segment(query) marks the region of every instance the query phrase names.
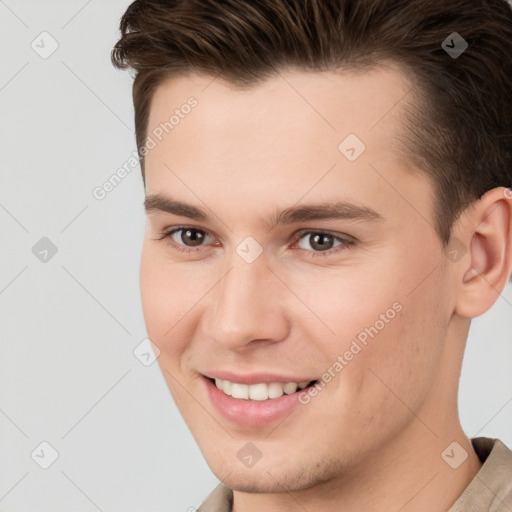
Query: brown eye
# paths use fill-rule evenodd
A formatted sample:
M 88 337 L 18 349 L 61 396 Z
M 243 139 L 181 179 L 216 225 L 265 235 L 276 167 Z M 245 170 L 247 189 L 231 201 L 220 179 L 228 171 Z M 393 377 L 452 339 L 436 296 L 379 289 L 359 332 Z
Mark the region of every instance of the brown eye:
M 310 245 L 313 249 L 322 251 L 332 248 L 334 242 L 334 238 L 332 235 L 322 234 L 314 234 L 309 236 L 308 241 Z
M 340 236 L 328 233 L 316 231 L 301 231 L 299 235 L 298 247 L 308 252 L 310 256 L 327 256 L 345 249 L 351 248 L 355 243 L 355 238 L 344 235 Z
M 303 249 L 308 249 L 312 248 L 314 251 L 325 251 L 330 249 L 334 247 L 334 243 L 336 238 L 332 235 L 324 233 L 309 233 L 301 237 L 301 242 L 299 242 L 299 246 Z M 305 239 L 306 243 L 302 242 L 303 239 Z
M 173 239 L 179 243 L 182 243 L 187 246 L 192 246 L 192 247 L 201 245 L 205 239 L 205 234 L 201 231 L 194 229 L 179 229 L 174 231 L 172 235 Z M 175 239 L 176 234 L 180 241 Z

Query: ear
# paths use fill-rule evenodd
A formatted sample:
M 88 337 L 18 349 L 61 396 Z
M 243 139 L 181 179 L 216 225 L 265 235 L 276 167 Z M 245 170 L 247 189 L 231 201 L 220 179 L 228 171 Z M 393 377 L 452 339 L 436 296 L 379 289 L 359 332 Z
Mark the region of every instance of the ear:
M 456 299 L 455 313 L 468 318 L 474 318 L 488 311 L 496 301 L 506 285 L 512 270 L 512 190 L 504 187 L 498 187 L 489 191 L 467 209 L 457 222 L 456 239 L 458 243 L 462 242 L 468 252 L 467 256 L 458 261 L 456 271 L 456 278 L 459 290 Z

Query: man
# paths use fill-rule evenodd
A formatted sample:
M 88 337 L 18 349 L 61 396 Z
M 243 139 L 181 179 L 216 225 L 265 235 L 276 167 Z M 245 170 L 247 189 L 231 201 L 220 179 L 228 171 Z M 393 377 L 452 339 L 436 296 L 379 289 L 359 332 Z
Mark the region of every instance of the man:
M 174 399 L 213 472 L 222 482 L 198 510 L 206 512 L 303 511 L 412 511 L 512 511 L 512 453 L 499 439 L 468 439 L 460 424 L 457 407 L 458 380 L 470 321 L 490 309 L 506 285 L 512 268 L 512 109 L 509 92 L 512 75 L 512 12 L 505 0 L 307 0 L 185 0 L 179 1 L 139 0 L 132 3 L 121 20 L 122 37 L 113 51 L 113 63 L 136 70 L 133 92 L 137 139 L 146 193 L 147 227 L 141 263 L 141 294 L 148 335 L 160 352 L 159 364 Z

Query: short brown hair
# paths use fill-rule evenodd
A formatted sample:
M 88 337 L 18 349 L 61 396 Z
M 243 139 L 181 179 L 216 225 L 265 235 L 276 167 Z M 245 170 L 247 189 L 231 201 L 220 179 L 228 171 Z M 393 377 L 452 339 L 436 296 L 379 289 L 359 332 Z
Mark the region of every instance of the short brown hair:
M 407 112 L 403 142 L 409 158 L 431 177 L 436 191 L 435 204 L 436 229 L 444 245 L 448 243 L 453 222 L 468 205 L 492 188 L 512 186 L 512 10 L 505 0 L 135 0 L 121 18 L 120 28 L 122 36 L 112 51 L 112 63 L 119 68 L 131 68 L 136 71 L 133 87 L 136 139 L 144 178 L 144 159 L 140 152 L 146 138 L 150 104 L 154 91 L 165 79 L 192 71 L 200 72 L 225 79 L 238 87 L 251 87 L 286 68 L 318 71 L 338 69 L 368 69 L 386 60 L 395 62 L 408 72 L 414 87 L 413 95 L 418 101 Z M 441 45 L 455 31 L 468 43 L 467 49 L 455 59 Z

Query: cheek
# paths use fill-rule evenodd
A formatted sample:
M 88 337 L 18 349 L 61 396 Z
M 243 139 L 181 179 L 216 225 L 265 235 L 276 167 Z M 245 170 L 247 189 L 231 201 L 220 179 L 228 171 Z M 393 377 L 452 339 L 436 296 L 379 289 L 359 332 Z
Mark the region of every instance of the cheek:
M 363 351 L 374 340 L 383 337 L 393 324 L 399 323 L 402 309 L 401 296 L 395 282 L 385 282 L 376 275 L 370 275 L 366 272 L 349 269 L 331 269 L 321 268 L 316 271 L 311 271 L 306 274 L 295 272 L 287 277 L 287 282 L 307 306 L 311 313 L 303 317 L 302 325 L 309 330 L 308 337 L 317 342 L 317 348 L 322 350 L 329 360 L 335 361 L 338 356 L 351 349 L 359 354 L 358 349 L 353 343 L 357 341 Z M 355 354 L 347 354 L 349 359 Z
M 194 306 L 204 293 L 199 290 L 195 281 L 186 271 L 180 271 L 177 265 L 172 263 L 158 250 L 145 243 L 143 247 L 140 266 L 140 284 L 142 307 L 148 336 L 160 351 L 157 361 L 174 401 L 180 410 L 184 410 L 190 406 L 189 402 L 190 398 L 183 390 L 183 377 L 182 364 L 193 333 L 189 327 L 194 314 Z
M 148 336 L 162 350 L 162 355 L 181 352 L 185 347 L 187 337 L 183 334 L 187 324 L 185 319 L 193 313 L 193 308 L 198 302 L 204 293 L 190 272 L 182 271 L 184 267 L 180 268 L 162 256 L 161 251 L 153 250 L 145 243 L 142 253 L 140 268 L 140 284 L 142 307 Z
M 316 279 L 311 276 L 301 278 L 304 282 L 296 281 L 297 290 L 307 291 L 307 303 L 331 330 L 331 335 L 320 335 L 312 328 L 319 325 L 317 318 L 308 323 L 312 339 L 317 339 L 317 348 L 322 350 L 327 366 L 323 369 L 337 375 L 334 379 L 344 389 L 339 393 L 342 400 L 357 397 L 364 398 L 364 402 L 378 404 L 394 391 L 403 397 L 410 397 L 413 402 L 419 402 L 425 397 L 431 383 L 435 380 L 443 350 L 443 345 L 449 320 L 449 306 L 443 298 L 447 293 L 443 289 L 441 272 L 435 273 L 422 283 L 421 289 L 413 290 L 431 269 L 427 263 L 406 269 L 406 264 L 413 258 L 404 258 L 403 262 L 392 257 L 387 269 L 383 258 L 380 267 L 375 266 L 363 273 L 352 271 L 339 275 L 323 276 L 319 273 Z
M 367 345 L 358 356 L 357 366 L 347 368 L 347 376 L 353 375 L 348 379 L 353 391 L 353 396 L 359 396 L 361 403 L 368 404 L 368 413 L 373 420 L 379 417 L 381 421 L 392 422 L 405 421 L 409 414 L 409 408 L 418 411 L 425 402 L 439 377 L 448 325 L 447 305 L 442 303 L 440 285 L 434 280 L 426 285 L 422 293 L 407 295 L 406 291 L 397 294 L 402 310 L 374 337 L 369 340 Z

